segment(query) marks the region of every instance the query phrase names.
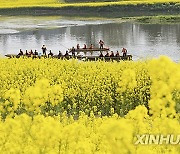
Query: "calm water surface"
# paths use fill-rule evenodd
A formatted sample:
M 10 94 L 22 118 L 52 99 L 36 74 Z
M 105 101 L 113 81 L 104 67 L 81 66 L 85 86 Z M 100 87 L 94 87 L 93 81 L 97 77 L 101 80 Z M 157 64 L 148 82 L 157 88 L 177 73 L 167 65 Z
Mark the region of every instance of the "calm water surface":
M 7 17 L 0 16 L 0 55 L 4 55 L 8 53 L 18 53 L 20 48 L 23 50 L 30 49 L 34 50 L 36 49 L 41 52 L 41 47 L 44 43 L 50 51 L 50 48 L 56 55 L 60 49 L 64 53 L 69 48 L 76 45 L 78 42 L 82 47 L 84 43 L 88 45 L 92 44 L 98 47 L 98 43 L 100 39 L 104 40 L 105 46 L 110 48 L 115 51 L 120 50 L 125 46 L 128 50 L 129 54 L 132 54 L 134 60 L 150 58 L 154 57 L 158 57 L 161 55 L 166 55 L 170 57 L 173 61 L 179 62 L 180 56 L 180 24 L 144 24 L 132 22 L 126 22 L 119 20 L 110 19 L 106 20 L 100 19 L 91 19 L 87 20 L 83 19 L 77 19 L 57 17 L 13 17 L 5 16 Z M 92 55 L 97 55 L 100 53 L 96 52 Z M 88 52 L 87 55 L 91 55 Z

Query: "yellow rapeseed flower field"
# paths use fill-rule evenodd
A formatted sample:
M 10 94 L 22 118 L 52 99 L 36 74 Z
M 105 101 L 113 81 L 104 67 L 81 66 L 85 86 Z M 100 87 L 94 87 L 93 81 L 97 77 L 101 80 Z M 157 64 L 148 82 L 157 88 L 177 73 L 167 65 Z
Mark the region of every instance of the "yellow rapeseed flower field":
M 169 134 L 180 135 L 179 115 L 180 107 L 180 64 L 172 61 L 167 57 L 163 56 L 158 59 L 154 59 L 146 61 L 132 62 L 106 62 L 102 61 L 90 62 L 83 62 L 76 60 L 61 60 L 48 58 L 46 59 L 33 59 L 29 58 L 11 59 L 0 59 L 0 114 L 1 118 L 0 123 L 0 153 L 76 153 L 80 154 L 89 153 L 105 153 L 109 154 L 120 153 L 124 154 L 129 153 L 134 153 L 141 154 L 145 151 L 150 154 L 161 153 L 180 153 L 180 149 L 178 145 L 168 145 L 164 144 L 160 145 L 135 145 L 136 137 L 137 134 L 161 134 L 165 135 Z

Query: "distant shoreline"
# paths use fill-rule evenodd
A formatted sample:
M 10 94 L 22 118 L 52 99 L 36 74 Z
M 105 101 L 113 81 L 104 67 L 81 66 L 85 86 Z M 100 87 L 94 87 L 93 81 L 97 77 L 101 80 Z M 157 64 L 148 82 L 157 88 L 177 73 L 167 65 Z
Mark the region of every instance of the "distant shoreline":
M 79 15 L 90 16 L 115 16 L 120 17 L 137 15 L 138 16 L 160 14 L 179 14 L 180 12 L 180 4 L 178 3 L 156 3 L 154 4 L 139 4 L 135 5 L 133 4 L 121 5 L 117 5 L 97 6 L 66 6 L 62 7 L 40 6 L 25 7 L 9 8 L 0 8 L 0 15 L 62 15 L 75 16 Z

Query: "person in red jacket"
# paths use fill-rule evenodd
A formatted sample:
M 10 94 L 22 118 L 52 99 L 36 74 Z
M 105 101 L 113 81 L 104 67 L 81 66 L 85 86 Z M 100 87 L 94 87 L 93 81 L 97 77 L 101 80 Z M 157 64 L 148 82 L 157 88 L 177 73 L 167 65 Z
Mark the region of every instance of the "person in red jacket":
M 123 57 L 126 57 L 127 53 L 127 49 L 124 48 L 122 49 Z

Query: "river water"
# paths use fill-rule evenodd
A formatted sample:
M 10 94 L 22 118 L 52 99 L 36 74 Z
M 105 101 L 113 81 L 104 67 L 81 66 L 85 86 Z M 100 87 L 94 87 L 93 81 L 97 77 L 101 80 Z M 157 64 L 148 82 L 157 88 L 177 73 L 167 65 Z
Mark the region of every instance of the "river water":
M 0 16 L 0 55 L 3 56 L 6 54 L 15 54 L 19 52 L 19 49 L 26 50 L 33 50 L 37 49 L 41 53 L 41 48 L 44 43 L 50 51 L 50 48 L 53 53 L 57 54 L 60 49 L 64 54 L 65 51 L 78 43 L 82 46 L 87 43 L 88 47 L 91 43 L 98 48 L 98 43 L 101 38 L 105 42 L 105 46 L 109 48 L 114 51 L 119 50 L 120 52 L 123 47 L 127 48 L 129 54 L 133 54 L 133 60 L 145 59 L 149 58 L 158 57 L 161 55 L 166 55 L 174 61 L 179 62 L 180 56 L 180 23 L 174 24 L 146 24 L 138 23 L 131 21 L 125 21 L 118 19 L 87 19 L 79 18 L 79 19 L 60 17 L 56 16 L 50 17 L 36 17 L 28 16 L 24 17 L 20 16 L 12 17 L 14 16 Z M 100 53 L 96 52 L 92 55 L 97 55 Z M 90 55 L 90 52 L 85 54 Z

